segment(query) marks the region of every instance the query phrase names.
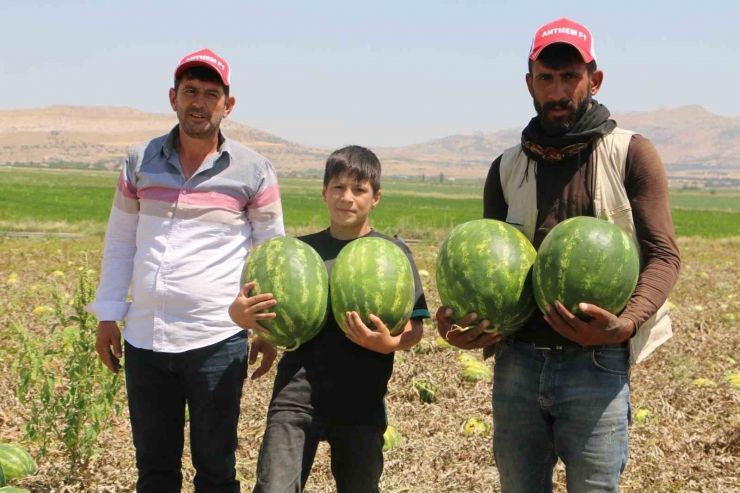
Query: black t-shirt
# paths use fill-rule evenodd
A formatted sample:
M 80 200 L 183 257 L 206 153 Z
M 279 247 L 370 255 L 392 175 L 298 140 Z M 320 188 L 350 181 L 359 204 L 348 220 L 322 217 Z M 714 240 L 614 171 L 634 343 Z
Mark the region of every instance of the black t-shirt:
M 327 321 L 323 329 L 316 337 L 302 345 L 295 351 L 285 352 L 279 363 L 269 413 L 282 411 L 305 412 L 337 423 L 386 426 L 384 397 L 387 392 L 387 384 L 392 374 L 394 354 L 383 354 L 363 348 L 348 339 L 334 318 L 329 300 Z M 341 249 L 353 240 L 339 240 L 332 237 L 328 229 L 317 233 L 298 238 L 314 248 L 325 262 L 329 276 L 334 260 Z M 415 282 L 416 298 L 411 318 L 430 318 L 421 281 L 410 251 L 405 244 L 393 242 L 405 252 L 411 264 Z M 391 238 L 371 230 L 365 237 L 380 237 L 392 242 Z

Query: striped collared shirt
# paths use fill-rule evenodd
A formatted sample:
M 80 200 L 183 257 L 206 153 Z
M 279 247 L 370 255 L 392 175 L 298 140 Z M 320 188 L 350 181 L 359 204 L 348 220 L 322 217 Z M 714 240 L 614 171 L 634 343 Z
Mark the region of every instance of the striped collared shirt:
M 275 170 L 268 160 L 254 151 L 221 135 L 219 152 L 208 157 L 186 182 L 174 144 L 178 134 L 177 125 L 169 134 L 135 146 L 130 151 L 119 179 L 107 228 L 100 281 L 95 300 L 86 307 L 101 321 L 126 320 L 123 335 L 127 342 L 138 348 L 175 353 L 208 346 L 241 331 L 229 318 L 228 308 L 238 292 L 241 272 L 250 247 L 284 234 L 280 194 Z M 131 286 L 131 302 L 126 301 Z

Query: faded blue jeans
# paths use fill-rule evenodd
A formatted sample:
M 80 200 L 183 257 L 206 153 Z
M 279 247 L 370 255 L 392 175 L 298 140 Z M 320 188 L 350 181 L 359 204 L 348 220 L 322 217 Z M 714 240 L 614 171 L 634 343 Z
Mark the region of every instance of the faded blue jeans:
M 531 344 L 513 341 L 501 343 L 496 351 L 493 390 L 494 455 L 501 481 L 502 493 L 546 493 L 552 491 L 553 469 L 559 458 L 565 464 L 568 493 L 597 492 L 618 492 L 620 478 L 628 458 L 628 425 L 631 418 L 628 347 L 604 346 L 587 348 L 537 349 Z

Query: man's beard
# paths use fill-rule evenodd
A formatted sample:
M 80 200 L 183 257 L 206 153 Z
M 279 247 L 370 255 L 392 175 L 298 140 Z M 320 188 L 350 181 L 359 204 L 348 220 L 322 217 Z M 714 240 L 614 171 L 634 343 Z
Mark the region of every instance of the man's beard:
M 211 115 L 205 111 L 190 108 L 185 111 L 178 111 L 177 113 L 180 125 L 186 135 L 192 138 L 201 139 L 207 139 L 212 137 L 218 130 L 223 117 L 222 114 L 217 114 Z M 187 119 L 190 113 L 195 113 L 204 117 L 201 122 L 193 122 Z
M 558 101 L 550 101 L 541 106 L 535 98 L 533 98 L 534 105 L 541 125 L 547 134 L 551 136 L 560 136 L 565 134 L 572 130 L 576 124 L 588 109 L 592 101 L 590 92 L 589 91 L 574 109 L 573 101 L 565 99 Z M 557 107 L 571 111 L 563 119 L 556 121 L 549 120 L 546 113 Z

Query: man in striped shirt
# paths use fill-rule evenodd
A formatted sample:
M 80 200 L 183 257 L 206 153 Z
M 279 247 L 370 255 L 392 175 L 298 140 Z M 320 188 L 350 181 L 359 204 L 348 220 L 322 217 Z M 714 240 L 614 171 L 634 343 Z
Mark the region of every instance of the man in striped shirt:
M 170 90 L 170 103 L 180 123 L 168 134 L 131 148 L 119 179 L 106 235 L 100 282 L 95 301 L 86 308 L 99 319 L 97 351 L 109 370 L 117 373 L 121 356 L 121 332 L 116 322 L 125 320 L 125 371 L 138 474 L 137 491 L 162 493 L 180 491 L 182 481 L 181 461 L 186 402 L 189 408 L 192 458 L 195 471 L 195 491 L 239 492 L 239 483 L 235 477 L 236 432 L 243 383 L 247 369 L 247 333 L 232 322 L 227 310 L 239 288 L 240 273 L 250 248 L 284 233 L 281 202 L 275 169 L 268 160 L 256 152 L 222 135 L 219 122 L 232 111 L 236 99 L 230 95 L 229 64 L 208 49 L 184 57 L 176 68 L 174 88 Z M 251 376 L 257 379 L 269 369 L 276 355 L 273 347 L 254 336 L 250 361 L 263 352 L 263 363 Z M 126 299 L 131 285 L 131 301 Z

